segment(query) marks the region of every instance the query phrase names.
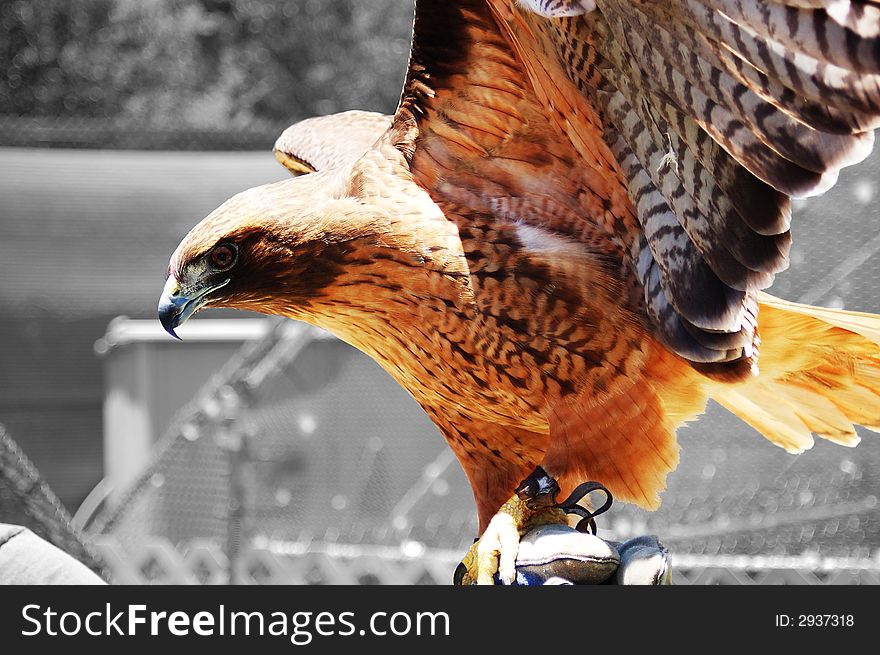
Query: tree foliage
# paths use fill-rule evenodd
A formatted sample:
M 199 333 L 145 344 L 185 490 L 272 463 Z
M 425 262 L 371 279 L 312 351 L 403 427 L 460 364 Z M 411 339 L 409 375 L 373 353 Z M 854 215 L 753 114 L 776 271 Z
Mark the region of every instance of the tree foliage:
M 397 100 L 406 63 L 412 11 L 410 0 L 129 0 L 0 0 L 0 113 L 24 116 L 129 118 L 145 125 L 206 128 L 238 126 L 255 120 L 284 121 L 351 108 L 391 111 Z

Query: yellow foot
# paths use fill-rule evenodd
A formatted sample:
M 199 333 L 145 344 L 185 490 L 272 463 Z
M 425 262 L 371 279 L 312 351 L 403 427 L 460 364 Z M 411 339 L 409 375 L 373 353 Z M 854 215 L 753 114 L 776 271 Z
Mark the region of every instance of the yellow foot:
M 521 537 L 536 526 L 551 524 L 567 524 L 566 513 L 555 505 L 559 485 L 539 466 L 534 472 L 519 485 L 516 493 L 504 504 L 490 521 L 482 536 L 470 549 L 456 572 L 455 583 L 463 585 L 478 584 L 493 585 L 496 572 L 502 584 L 512 584 L 515 578 L 515 564 Z

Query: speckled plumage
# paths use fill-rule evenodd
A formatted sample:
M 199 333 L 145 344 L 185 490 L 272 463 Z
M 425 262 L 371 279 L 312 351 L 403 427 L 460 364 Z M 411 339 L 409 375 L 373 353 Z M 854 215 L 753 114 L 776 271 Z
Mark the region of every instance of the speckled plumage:
M 279 147 L 318 171 L 240 194 L 213 212 L 185 238 L 172 259 L 170 272 L 184 286 L 197 284 L 190 274 L 218 243 L 235 242 L 239 257 L 226 285 L 206 303 L 283 315 L 324 326 L 377 360 L 428 412 L 450 444 L 472 483 L 482 530 L 520 481 L 540 463 L 558 479 L 564 494 L 584 478 L 599 479 L 618 497 L 653 508 L 678 457 L 675 429 L 698 415 L 711 395 L 754 424 L 770 439 L 794 451 L 808 446 L 813 432 L 851 445 L 856 439 L 851 424 L 880 425 L 880 395 L 880 357 L 878 317 L 788 306 L 758 292 L 783 265 L 788 244 L 788 197 L 745 168 L 730 135 L 715 142 L 711 124 L 680 102 L 688 94 L 676 73 L 665 96 L 661 80 L 647 81 L 676 55 L 670 36 L 625 38 L 625 23 L 639 12 L 674 15 L 670 35 L 699 20 L 684 7 L 747 6 L 746 2 L 596 2 L 600 11 L 582 18 L 549 19 L 532 14 L 511 0 L 463 0 L 458 3 L 419 1 L 412 56 L 400 106 L 388 131 L 360 132 L 354 149 L 329 147 L 326 165 L 301 142 Z M 331 124 L 317 119 L 308 126 L 313 148 L 338 141 Z M 807 98 L 792 110 L 822 116 L 839 127 L 842 110 L 830 104 L 822 111 Z M 855 132 L 861 133 L 876 117 L 873 92 L 865 93 Z M 762 172 L 801 170 L 811 154 L 816 168 L 840 164 L 820 159 L 826 151 L 817 146 L 798 164 Z M 803 407 L 773 407 L 774 394 L 793 404 L 793 388 L 811 389 Z M 749 71 L 736 74 L 760 78 L 765 96 L 782 83 Z M 779 178 L 803 186 L 823 175 Z M 703 51 L 716 66 L 730 53 Z M 645 70 L 631 65 L 633 51 L 645 56 Z M 691 59 L 694 82 L 705 70 Z M 696 32 L 691 39 L 702 42 L 713 35 Z M 370 116 L 367 123 L 382 127 L 382 117 Z

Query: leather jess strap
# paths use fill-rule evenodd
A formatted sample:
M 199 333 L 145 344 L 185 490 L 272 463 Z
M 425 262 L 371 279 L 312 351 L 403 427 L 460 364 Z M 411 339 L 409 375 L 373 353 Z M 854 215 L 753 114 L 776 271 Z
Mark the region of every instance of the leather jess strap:
M 613 505 L 613 497 L 610 491 L 602 484 L 594 481 L 587 481 L 577 486 L 569 496 L 557 506 L 568 514 L 575 514 L 583 518 L 574 527 L 580 532 L 596 535 L 597 531 L 595 517 L 605 513 Z M 606 498 L 604 503 L 592 512 L 578 503 L 585 497 L 596 490 L 602 492 Z

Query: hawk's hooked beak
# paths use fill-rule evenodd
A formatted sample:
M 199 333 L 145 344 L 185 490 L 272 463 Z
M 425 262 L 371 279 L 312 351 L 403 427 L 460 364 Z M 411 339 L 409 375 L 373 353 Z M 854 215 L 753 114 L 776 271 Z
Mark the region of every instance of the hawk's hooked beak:
M 207 302 L 210 294 L 229 283 L 231 279 L 226 279 L 218 284 L 200 289 L 187 290 L 183 288 L 176 278 L 171 274 L 166 282 L 158 304 L 158 314 L 160 322 L 165 330 L 173 337 L 180 339 L 173 329 L 181 325 Z

